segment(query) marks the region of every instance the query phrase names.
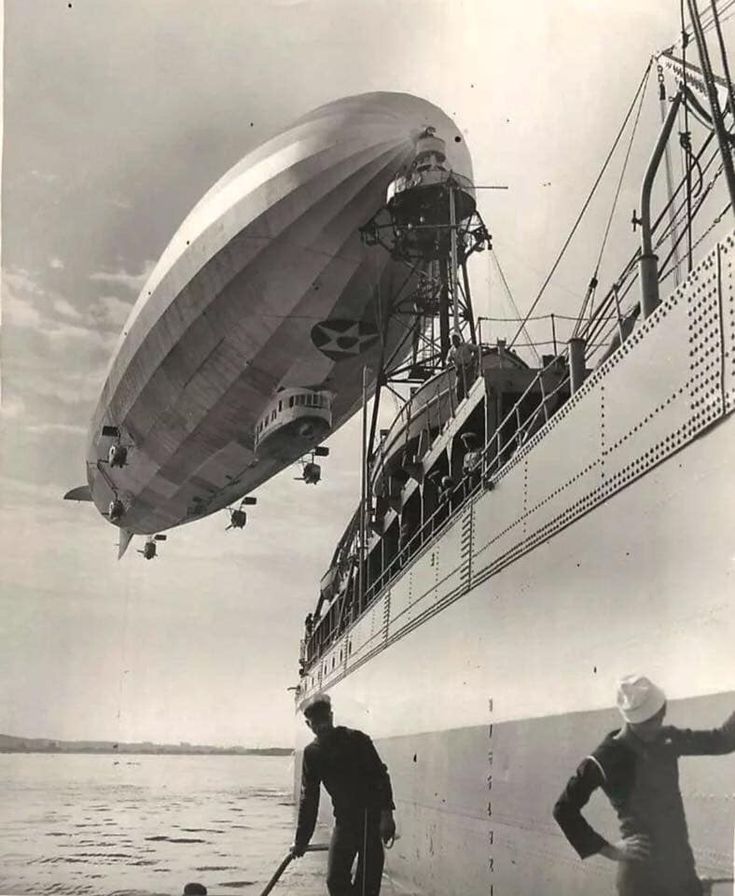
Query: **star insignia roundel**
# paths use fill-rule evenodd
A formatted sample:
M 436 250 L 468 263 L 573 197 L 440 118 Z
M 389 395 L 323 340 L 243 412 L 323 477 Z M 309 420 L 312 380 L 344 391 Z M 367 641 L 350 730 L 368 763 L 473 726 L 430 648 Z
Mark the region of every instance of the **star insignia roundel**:
M 338 319 L 334 318 L 319 322 L 311 329 L 311 338 L 313 343 L 325 356 L 336 362 L 359 355 L 376 342 L 378 338 L 378 332 L 376 326 L 368 322 L 346 319 Z

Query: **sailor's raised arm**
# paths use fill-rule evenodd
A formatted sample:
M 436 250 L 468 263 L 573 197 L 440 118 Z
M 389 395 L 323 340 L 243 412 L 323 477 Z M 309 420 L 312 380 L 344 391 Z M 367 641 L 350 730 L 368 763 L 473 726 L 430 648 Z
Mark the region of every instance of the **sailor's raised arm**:
M 671 740 L 679 756 L 694 755 L 722 755 L 735 752 L 735 712 L 733 712 L 719 728 L 707 730 L 699 730 L 672 728 L 667 730 L 666 734 Z
M 298 857 L 303 855 L 309 843 L 315 828 L 318 812 L 321 780 L 313 759 L 309 755 L 309 746 L 303 753 L 299 811 L 294 844 L 291 851 L 294 856 Z
M 608 842 L 595 831 L 584 818 L 581 811 L 594 791 L 604 783 L 601 769 L 596 761 L 589 757 L 580 764 L 575 773 L 569 780 L 563 792 L 554 806 L 553 816 L 569 842 L 582 859 L 601 852 L 604 848 L 609 846 Z

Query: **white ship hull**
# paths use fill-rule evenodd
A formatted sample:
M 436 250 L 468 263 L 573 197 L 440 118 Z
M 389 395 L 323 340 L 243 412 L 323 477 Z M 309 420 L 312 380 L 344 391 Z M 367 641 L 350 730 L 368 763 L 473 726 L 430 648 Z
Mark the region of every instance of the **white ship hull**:
M 735 645 L 733 419 L 735 363 L 735 302 L 731 237 L 709 256 L 698 269 L 505 467 L 494 488 L 471 499 L 380 594 L 369 610 L 340 637 L 303 681 L 301 699 L 320 689 L 331 693 L 338 722 L 367 731 L 376 741 L 393 779 L 400 837 L 387 860 L 388 871 L 409 890 L 428 896 L 446 894 L 515 896 L 612 893 L 614 865 L 601 857 L 580 861 L 551 817 L 554 803 L 577 764 L 619 723 L 611 707 L 617 678 L 635 671 L 659 681 L 670 695 L 670 722 L 687 727 L 715 727 L 735 708 Z M 732 881 L 735 790 L 735 756 L 682 759 L 682 790 L 700 876 Z M 589 805 L 586 816 L 605 837 L 617 838 L 616 818 L 602 796 Z M 722 884 L 713 893 L 732 892 L 732 883 Z

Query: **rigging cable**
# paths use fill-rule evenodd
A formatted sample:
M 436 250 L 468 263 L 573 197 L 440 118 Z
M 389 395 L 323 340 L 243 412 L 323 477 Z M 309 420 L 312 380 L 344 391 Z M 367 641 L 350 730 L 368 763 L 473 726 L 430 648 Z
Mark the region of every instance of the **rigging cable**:
M 680 278 L 679 267 L 681 262 L 678 251 L 678 233 L 676 215 L 673 205 L 673 175 L 670 143 L 667 139 L 664 152 L 666 184 L 669 210 L 669 228 L 674 249 L 674 257 L 675 285 L 679 286 Z M 659 102 L 662 127 L 666 117 L 667 94 L 663 72 L 663 67 L 659 61 L 657 65 L 659 89 Z
M 598 315 L 602 318 L 610 311 L 615 300 L 614 289 L 623 290 L 618 296 L 618 301 L 626 296 L 637 279 L 637 265 L 640 249 L 637 249 L 633 256 L 601 304 L 590 317 L 582 335 L 588 341 L 597 337 L 602 325 L 597 323 Z M 716 148 L 702 169 L 700 162 L 710 144 L 714 139 L 714 133 L 711 129 L 701 147 L 693 158 L 702 174 L 706 173 L 718 156 Z M 657 232 L 671 206 L 676 200 L 685 184 L 685 178 L 682 178 L 674 191 L 673 195 L 661 211 L 652 226 L 652 231 Z M 654 248 L 658 249 L 670 232 L 670 226 L 664 229 Z M 675 215 L 679 219 L 687 204 L 686 198 L 676 210 Z M 693 213 L 693 219 L 701 207 L 700 202 Z M 686 231 L 679 236 L 680 243 Z M 632 280 L 626 282 L 632 273 Z
M 599 310 L 608 310 L 615 300 L 617 305 L 621 300 L 626 297 L 637 280 L 638 272 L 635 266 L 639 252 L 637 251 L 630 263 L 611 290 Z M 597 314 L 590 318 L 584 337 L 590 346 L 593 342 L 601 345 L 603 325 L 611 318 L 598 318 Z M 717 179 L 722 173 L 722 165 L 718 170 L 703 191 L 693 211 L 693 218 L 697 216 L 703 206 Z M 705 237 L 720 221 L 724 214 L 730 206 L 729 202 L 726 207 L 705 232 L 692 246 L 695 250 Z M 627 319 L 637 313 L 638 305 L 634 305 L 620 316 Z M 673 248 L 663 261 L 660 269 L 665 270 L 673 255 Z M 665 240 L 668 233 L 668 227 L 657 241 L 655 248 L 659 248 Z M 625 285 L 623 290 L 615 298 L 615 289 L 619 289 L 632 272 L 633 276 Z M 666 212 L 665 207 L 654 225 L 654 231 L 661 222 Z M 716 151 L 704 167 L 706 171 L 719 153 Z M 671 268 L 659 277 L 661 281 L 671 275 Z M 681 233 L 678 238 L 680 243 L 686 233 Z M 677 192 L 682 187 L 680 183 Z
M 717 8 L 717 4 L 716 0 L 711 0 L 711 8 L 721 54 L 725 79 L 727 87 L 730 109 L 732 114 L 735 115 L 735 97 L 733 93 L 733 87 L 726 50 L 722 33 L 720 20 Z
M 704 177 L 712 166 L 717 160 L 720 151 L 716 148 L 705 164 L 703 168 L 698 164 L 699 180 L 697 190 L 692 193 L 692 201 L 699 200 L 707 188 L 704 181 Z M 680 223 L 682 217 L 686 210 L 684 202 L 676 211 L 677 223 Z M 657 244 L 657 248 L 666 236 L 670 234 L 671 228 L 668 224 L 662 234 Z M 694 217 L 694 211 L 691 216 Z
M 721 223 L 725 215 L 731 208 L 731 204 L 729 201 L 719 214 L 713 220 L 711 224 L 697 241 L 694 247 L 695 248 L 704 240 L 715 227 Z M 662 282 L 670 276 L 674 268 L 671 268 L 660 276 L 660 282 Z M 718 173 L 722 172 L 721 168 Z
M 651 67 L 653 61 L 652 59 L 647 71 L 643 90 L 641 92 L 637 111 L 617 185 L 594 271 L 581 309 L 578 316 L 578 322 L 573 331 L 572 336 L 577 338 L 581 324 L 587 309 L 588 303 L 593 302 L 598 280 L 599 270 L 608 239 L 611 227 L 621 190 L 642 110 Z
M 584 329 L 581 335 L 588 343 L 591 339 L 596 338 L 605 322 L 618 319 L 617 306 L 615 315 L 608 314 L 614 304 L 627 295 L 638 277 L 637 265 L 640 253 L 640 248 L 638 248 L 622 271 L 602 302 L 588 318 Z M 670 200 L 661 211 L 652 226 L 652 231 L 656 232 L 663 221 L 670 207 L 676 200 L 685 183 L 682 177 Z M 714 138 L 714 134 L 711 130 L 695 158 L 698 163 L 710 143 Z M 716 149 L 705 166 L 704 171 L 707 171 L 718 154 Z M 668 226 L 656 244 L 657 249 L 669 233 Z M 683 201 L 675 213 L 678 219 L 685 205 Z M 617 300 L 615 294 L 616 289 L 623 290 L 622 294 L 618 293 Z M 632 275 L 632 279 L 626 282 Z M 630 309 L 627 314 L 631 313 Z
M 712 9 L 703 14 L 707 19 L 707 23 L 702 25 L 702 29 L 705 33 L 716 27 L 714 15 Z M 728 0 L 722 7 L 719 13 L 720 24 L 732 17 L 733 13 L 725 19 L 722 18 L 723 14 L 731 9 L 735 4 L 735 0 Z
M 689 39 L 689 35 L 685 30 L 685 18 L 683 9 L 680 16 L 681 28 L 678 39 L 667 48 L 672 51 L 680 46 L 684 48 Z M 735 0 L 728 0 L 723 5 L 719 11 L 720 23 L 721 25 L 730 20 L 735 14 Z M 702 19 L 707 21 L 703 25 L 702 32 L 706 33 L 710 31 L 714 28 L 714 20 L 710 10 L 706 10 L 702 15 Z M 730 15 L 725 15 L 728 11 Z
M 718 150 L 715 149 L 703 169 L 699 163 L 699 159 L 703 153 L 702 150 L 694 160 L 699 172 L 700 180 L 696 192 L 692 192 L 691 200 L 699 198 L 705 188 L 704 183 L 704 176 L 716 160 L 719 154 Z M 684 200 L 674 211 L 675 224 L 679 226 L 688 214 L 687 209 L 688 205 L 686 196 Z M 658 249 L 664 241 L 672 232 L 672 226 L 670 221 L 660 235 L 654 247 Z M 672 199 L 676 200 L 678 193 L 684 183 L 682 180 L 674 193 Z M 703 150 L 709 145 L 710 137 L 703 146 Z M 663 215 L 661 215 L 654 230 L 657 230 L 658 225 Z M 664 213 L 670 210 L 668 204 L 664 209 Z M 692 218 L 696 215 L 692 211 Z M 709 136 L 713 138 L 714 134 Z
M 702 32 L 706 33 L 712 30 L 715 26 L 714 19 L 711 8 L 702 12 L 700 18 L 701 20 Z M 724 13 L 729 12 L 735 4 L 735 0 L 727 0 L 719 11 L 721 24 L 731 18 L 735 11 L 723 19 Z M 684 27 L 685 21 L 685 17 L 681 15 L 682 30 Z M 692 25 L 691 18 L 687 16 L 688 20 L 687 24 Z M 677 41 L 673 46 L 679 46 Z
M 724 172 L 731 203 L 735 202 L 735 169 L 730 148 L 729 135 L 725 127 L 723 114 L 720 108 L 710 56 L 697 8 L 696 0 L 688 0 L 694 35 L 697 44 L 703 76 L 715 130 L 725 171 Z
M 620 140 L 640 94 L 647 80 L 652 63 L 650 59 L 639 85 L 610 151 L 580 212 L 559 254 L 531 306 L 528 312 L 528 316 L 533 312 L 544 293 L 552 277 L 559 265 L 588 207 L 614 153 Z M 523 329 L 522 325 L 515 334 L 507 348 L 511 348 Z
M 515 302 L 507 281 L 496 254 L 495 250 L 491 250 L 490 255 L 495 264 L 508 299 L 513 310 L 518 316 L 518 320 L 522 320 L 520 316 L 519 310 Z M 531 338 L 526 327 L 527 319 L 522 322 L 521 327 L 529 345 L 533 346 Z M 538 365 L 541 366 L 541 359 L 537 350 L 533 349 Z
M 721 164 L 712 179 L 704 190 L 694 211 L 695 216 L 699 211 L 712 190 L 717 179 L 722 175 L 725 167 Z M 693 245 L 695 250 L 720 221 L 727 210 L 732 205 L 729 201 L 722 213 L 714 219 L 710 225 Z M 660 275 L 660 279 L 663 279 L 671 274 L 671 269 L 667 270 L 665 269 L 671 258 L 671 252 L 664 260 L 660 268 L 666 272 Z
M 683 74 L 682 83 L 684 94 L 684 130 L 679 133 L 680 143 L 682 151 L 686 186 L 686 206 L 687 266 L 687 273 L 691 273 L 693 265 L 692 256 L 692 196 L 691 173 L 691 150 L 689 122 L 689 106 L 687 100 L 687 68 L 686 51 L 689 40 L 689 35 L 685 27 L 685 0 L 680 0 L 680 10 Z

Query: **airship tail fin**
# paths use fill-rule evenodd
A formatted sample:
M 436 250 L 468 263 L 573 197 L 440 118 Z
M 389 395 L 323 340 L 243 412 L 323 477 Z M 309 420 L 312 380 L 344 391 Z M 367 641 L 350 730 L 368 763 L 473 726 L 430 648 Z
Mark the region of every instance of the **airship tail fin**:
M 118 559 L 121 559 L 126 551 L 134 534 L 132 529 L 124 528 L 120 528 L 120 539 L 118 545 Z
M 72 489 L 63 496 L 65 500 L 85 501 L 89 502 L 93 501 L 89 485 L 83 485 Z

